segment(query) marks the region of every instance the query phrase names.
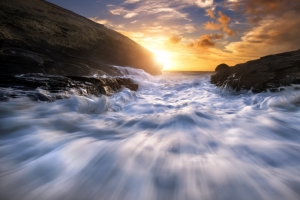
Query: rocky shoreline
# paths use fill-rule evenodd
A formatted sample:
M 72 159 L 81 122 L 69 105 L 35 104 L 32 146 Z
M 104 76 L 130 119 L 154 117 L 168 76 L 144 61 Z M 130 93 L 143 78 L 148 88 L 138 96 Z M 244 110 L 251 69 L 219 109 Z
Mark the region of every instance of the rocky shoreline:
M 12 98 L 20 98 L 25 97 L 35 101 L 42 101 L 51 102 L 60 99 L 68 98 L 74 94 L 82 96 L 87 96 L 91 95 L 98 96 L 105 95 L 109 96 L 125 87 L 131 90 L 135 91 L 138 89 L 138 85 L 134 83 L 131 79 L 127 78 L 98 78 L 75 76 L 60 76 L 37 74 L 26 74 L 24 75 L 0 75 L 0 101 L 6 101 Z
M 300 84 L 300 50 L 266 56 L 256 60 L 249 61 L 245 63 L 236 65 L 232 67 L 226 66 L 226 64 L 222 64 L 217 67 L 215 74 L 211 76 L 211 83 L 215 84 L 220 87 L 229 87 L 237 91 L 243 90 L 251 90 L 255 93 L 266 91 L 274 92 L 279 91 L 281 86 L 288 86 L 292 84 Z

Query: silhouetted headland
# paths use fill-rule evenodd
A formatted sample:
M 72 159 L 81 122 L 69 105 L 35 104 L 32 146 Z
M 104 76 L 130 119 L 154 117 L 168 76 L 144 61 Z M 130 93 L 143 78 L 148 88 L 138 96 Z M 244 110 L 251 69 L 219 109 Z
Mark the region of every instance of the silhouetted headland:
M 222 67 L 220 64 L 216 69 L 216 73 L 211 76 L 211 82 L 219 86 L 229 86 L 233 89 L 239 91 L 242 89 L 250 90 L 251 88 L 253 92 L 260 92 L 268 90 L 273 91 L 278 91 L 281 86 L 287 86 L 293 84 L 300 84 L 300 50 L 271 55 L 265 56 L 259 59 L 246 62 L 242 64 L 238 64 L 232 67 L 229 67 L 223 64 Z

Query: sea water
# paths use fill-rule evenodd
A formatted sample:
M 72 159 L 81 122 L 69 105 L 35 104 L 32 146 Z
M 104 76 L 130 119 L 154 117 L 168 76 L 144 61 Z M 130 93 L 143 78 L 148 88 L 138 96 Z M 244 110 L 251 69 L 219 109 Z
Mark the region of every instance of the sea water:
M 300 93 L 299 86 L 295 85 L 286 88 L 281 92 L 276 93 L 266 92 L 254 95 L 251 91 L 234 92 L 224 88 L 218 88 L 209 82 L 211 73 L 165 73 L 161 76 L 154 77 L 142 71 L 128 68 L 123 70 L 124 76 L 132 78 L 139 86 L 139 90 L 134 92 L 125 88 L 112 96 L 86 97 L 73 95 L 68 99 L 59 100 L 50 103 L 36 102 L 23 98 L 0 103 L 0 199 L 37 199 L 50 200 L 54 199 L 147 200 L 165 199 L 188 200 L 300 200 Z

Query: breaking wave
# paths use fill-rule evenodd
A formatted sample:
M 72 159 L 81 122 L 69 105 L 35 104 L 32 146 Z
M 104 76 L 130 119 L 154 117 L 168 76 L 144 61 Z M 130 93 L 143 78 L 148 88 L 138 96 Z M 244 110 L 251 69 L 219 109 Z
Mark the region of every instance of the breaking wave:
M 64 99 L 49 103 L 35 102 L 25 99 L 14 99 L 0 104 L 0 199 L 141 199 L 145 200 L 162 199 L 198 199 L 207 200 L 216 199 L 257 200 L 262 199 L 279 200 L 283 199 L 296 200 L 300 199 L 300 93 L 299 86 L 292 86 L 279 93 L 266 93 L 255 94 L 248 92 L 233 95 L 229 93 L 225 94 L 209 82 L 210 73 L 166 73 L 158 77 L 153 77 L 143 71 L 129 68 L 119 68 L 124 76 L 132 78 L 141 86 L 136 93 L 126 88 L 110 97 L 85 97 L 73 95 L 68 99 Z

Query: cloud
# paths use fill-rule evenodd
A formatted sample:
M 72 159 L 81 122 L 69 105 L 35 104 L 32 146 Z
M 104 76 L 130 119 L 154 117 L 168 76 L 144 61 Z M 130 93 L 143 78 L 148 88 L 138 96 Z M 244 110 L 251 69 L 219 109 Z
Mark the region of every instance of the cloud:
M 214 2 L 213 0 L 196 0 L 195 4 L 202 8 L 204 8 L 212 6 Z
M 228 0 L 229 5 L 233 5 L 234 10 L 238 11 L 247 15 L 248 20 L 251 22 L 257 23 L 260 21 L 269 17 L 281 17 L 288 13 L 292 12 L 299 13 L 300 7 L 300 1 L 298 0 Z
M 204 28 L 207 30 L 220 30 L 222 28 L 221 24 L 213 22 L 207 22 L 204 24 Z
M 141 0 L 127 0 L 123 3 L 127 4 L 131 4 L 139 2 Z
M 224 12 L 220 11 L 218 13 L 219 17 L 218 20 L 221 24 L 224 32 L 226 32 L 228 35 L 233 36 L 234 34 L 234 33 L 228 26 L 229 23 L 231 19 L 229 18 L 231 17 L 229 17 L 222 13 Z
M 194 46 L 202 48 L 212 47 L 215 46 L 215 42 L 212 40 L 223 39 L 223 34 L 207 34 L 205 35 L 200 36 L 199 40 L 197 40 L 194 44 Z
M 182 32 L 186 33 L 184 32 L 188 33 L 192 33 L 196 31 L 196 27 L 192 24 L 186 24 L 182 27 L 183 26 L 178 26 L 179 31 L 181 29 L 183 29 Z
M 205 35 L 205 37 L 211 39 L 211 40 L 222 39 L 224 38 L 223 34 L 212 34 L 208 35 Z
M 213 10 L 209 9 L 206 10 L 207 16 L 208 16 L 213 19 L 215 18 L 215 14 Z
M 194 47 L 194 43 L 190 43 L 186 46 L 191 48 Z
M 126 18 L 130 18 L 134 17 L 138 15 L 138 13 L 130 12 L 128 13 L 123 17 Z
M 218 17 L 217 22 L 211 21 L 204 23 L 203 27 L 207 30 L 221 30 L 226 33 L 230 36 L 236 35 L 235 34 L 235 32 L 229 28 L 229 23 L 231 19 L 231 18 L 226 15 L 221 11 L 218 12 Z
M 227 26 L 231 19 L 227 16 L 225 14 L 224 15 L 222 11 L 219 11 L 218 13 L 219 17 L 218 20 L 223 26 Z
M 236 56 L 256 58 L 266 55 L 287 51 L 295 50 L 300 48 L 300 6 L 300 0 L 234 0 L 228 0 L 228 3 L 246 19 L 252 27 L 247 29 L 244 33 L 240 41 L 229 43 L 225 48 L 230 51 Z
M 299 49 L 300 47 L 300 13 L 299 0 L 219 0 L 217 1 L 191 0 L 124 0 L 116 1 L 114 0 L 106 7 L 111 13 L 101 12 L 97 21 L 118 31 L 128 36 L 142 45 L 151 50 L 163 50 L 182 55 L 190 54 L 189 61 L 183 59 L 181 63 L 201 60 L 206 66 L 218 64 L 218 62 L 225 62 L 231 65 L 260 57 L 265 55 Z M 235 37 L 227 37 L 235 35 Z
M 176 44 L 180 42 L 182 39 L 182 37 L 180 36 L 171 36 L 169 39 L 169 40 L 172 44 Z
M 121 15 L 121 13 L 125 10 L 122 8 L 117 8 L 109 10 L 111 14 L 112 13 L 114 15 Z
M 253 57 L 260 57 L 265 55 L 287 51 L 295 50 L 300 48 L 300 19 L 299 14 L 295 13 L 291 13 L 284 18 L 266 19 L 260 21 L 257 26 L 254 27 L 245 33 L 241 40 L 237 42 L 233 42 L 226 46 L 226 49 L 231 51 L 236 55 L 240 55 L 244 56 L 247 55 Z
M 207 38 L 202 38 L 194 44 L 196 45 L 194 46 L 201 47 L 211 47 L 215 46 L 215 43 L 209 39 Z
M 180 9 L 186 6 L 186 3 L 182 2 L 178 0 L 171 1 L 167 0 L 159 0 L 161 1 L 153 0 L 142 1 L 134 0 L 128 0 L 123 3 L 124 4 L 116 5 L 108 5 L 108 8 L 111 13 L 115 15 L 121 15 L 125 17 L 123 18 L 130 18 L 135 16 L 138 15 L 142 17 L 151 17 L 152 20 L 174 20 L 178 19 L 187 21 L 191 21 L 188 17 L 188 13 L 183 13 Z M 135 6 L 130 6 L 127 4 L 132 4 Z

